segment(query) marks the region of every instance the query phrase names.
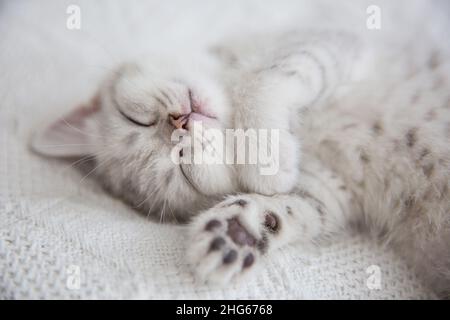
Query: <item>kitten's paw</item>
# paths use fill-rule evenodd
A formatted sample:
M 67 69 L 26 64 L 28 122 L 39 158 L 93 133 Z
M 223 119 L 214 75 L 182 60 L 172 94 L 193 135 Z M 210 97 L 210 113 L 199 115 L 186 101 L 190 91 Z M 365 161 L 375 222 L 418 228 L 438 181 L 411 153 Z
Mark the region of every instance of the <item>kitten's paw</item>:
M 197 277 L 202 281 L 214 284 L 223 285 L 234 279 L 242 276 L 255 267 L 256 262 L 267 250 L 269 243 L 269 233 L 275 233 L 279 228 L 279 218 L 272 212 L 264 209 L 260 200 L 248 197 L 232 197 L 200 215 L 196 221 L 191 225 L 190 245 L 187 252 L 187 257 Z
M 299 110 L 312 103 L 323 93 L 325 81 L 331 81 L 323 78 L 328 75 L 323 72 L 323 66 L 317 56 L 319 54 L 310 50 L 308 51 L 302 50 L 299 52 L 293 52 L 277 59 L 271 64 L 261 70 L 260 73 L 265 74 L 275 83 L 280 83 L 283 85 L 271 86 L 271 89 L 278 88 L 277 92 L 271 90 L 271 94 L 277 97 L 283 97 L 283 102 L 296 105 Z
M 267 161 L 271 165 L 265 166 L 261 164 L 249 164 L 241 165 L 236 168 L 240 178 L 240 187 L 250 193 L 254 193 L 266 195 L 280 194 L 287 193 L 294 188 L 297 183 L 300 172 L 300 144 L 297 138 L 287 131 L 279 131 L 279 138 Z

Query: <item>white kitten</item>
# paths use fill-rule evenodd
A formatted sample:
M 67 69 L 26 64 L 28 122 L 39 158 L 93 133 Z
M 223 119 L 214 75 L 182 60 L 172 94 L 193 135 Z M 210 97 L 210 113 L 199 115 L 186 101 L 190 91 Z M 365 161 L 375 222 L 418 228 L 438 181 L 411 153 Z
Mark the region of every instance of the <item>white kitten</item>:
M 397 249 L 438 293 L 444 296 L 450 291 L 450 203 L 449 199 L 450 129 L 450 110 L 448 93 L 448 71 L 438 58 L 431 65 L 414 65 L 420 72 L 411 77 L 406 66 L 393 71 L 380 69 L 380 65 L 363 64 L 362 44 L 355 36 L 333 32 L 294 32 L 277 36 L 255 37 L 214 49 L 221 59 L 217 61 L 205 53 L 176 59 L 152 58 L 123 66 L 105 82 L 89 105 L 81 107 L 36 135 L 33 142 L 34 150 L 49 156 L 94 156 L 97 163 L 95 174 L 106 188 L 143 212 L 166 219 L 187 220 L 195 215 L 190 227 L 189 259 L 199 277 L 210 282 L 225 283 L 250 271 L 260 256 L 275 248 L 294 241 L 317 244 L 350 226 L 363 225 Z M 178 164 L 172 157 L 175 144 L 171 137 L 177 129 L 185 139 L 193 136 L 193 125 L 200 121 L 206 129 L 266 129 L 279 131 L 278 171 L 273 175 L 260 175 L 261 164 Z M 44 145 L 65 145 L 60 148 L 45 148 Z M 360 81 L 355 83 L 354 71 L 358 71 Z M 178 151 L 179 160 L 187 155 Z M 403 64 L 400 55 L 397 64 Z

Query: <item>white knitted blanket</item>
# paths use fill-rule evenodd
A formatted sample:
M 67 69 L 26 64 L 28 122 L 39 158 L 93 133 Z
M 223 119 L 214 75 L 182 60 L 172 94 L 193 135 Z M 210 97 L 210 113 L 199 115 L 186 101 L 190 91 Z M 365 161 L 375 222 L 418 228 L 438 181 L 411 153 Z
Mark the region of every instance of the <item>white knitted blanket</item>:
M 77 298 L 224 299 L 375 298 L 426 298 L 431 296 L 407 267 L 388 250 L 354 237 L 339 240 L 329 247 L 314 251 L 295 246 L 288 247 L 272 255 L 261 263 L 261 267 L 249 281 L 222 288 L 215 288 L 195 283 L 184 260 L 185 246 L 185 228 L 180 226 L 155 224 L 134 212 L 119 201 L 106 194 L 89 178 L 82 180 L 82 174 L 64 162 L 40 158 L 29 152 L 27 146 L 30 130 L 88 98 L 103 75 L 116 62 L 147 50 L 173 46 L 203 45 L 233 30 L 253 30 L 282 27 L 288 21 L 311 21 L 317 17 L 328 16 L 322 20 L 347 20 L 341 17 L 330 18 L 330 11 L 296 1 L 256 1 L 172 1 L 167 3 L 162 1 L 129 2 L 125 1 L 72 1 L 1 2 L 0 7 L 0 181 L 0 298 L 63 299 Z M 81 10 L 81 30 L 66 29 L 68 4 L 77 4 Z

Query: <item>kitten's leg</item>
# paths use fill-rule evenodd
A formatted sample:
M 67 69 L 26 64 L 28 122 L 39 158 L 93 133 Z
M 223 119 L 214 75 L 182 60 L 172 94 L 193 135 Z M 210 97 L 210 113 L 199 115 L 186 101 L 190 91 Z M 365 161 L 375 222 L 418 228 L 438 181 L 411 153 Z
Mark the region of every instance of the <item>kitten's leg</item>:
M 268 195 L 272 194 L 289 192 L 298 180 L 300 164 L 300 143 L 299 138 L 295 133 L 295 128 L 299 126 L 301 121 L 301 111 L 308 107 L 315 107 L 333 93 L 338 84 L 348 78 L 350 66 L 357 47 L 356 43 L 349 35 L 341 35 L 319 34 L 310 36 L 298 44 L 291 40 L 286 42 L 285 47 L 281 49 L 261 68 L 239 75 L 240 79 L 233 95 L 236 108 L 235 115 L 235 127 L 247 130 L 266 130 L 268 138 L 267 150 L 272 151 L 267 156 L 269 165 L 265 165 L 259 157 L 256 164 L 249 163 L 237 166 L 242 190 L 249 192 L 255 192 Z M 256 139 L 248 135 L 250 145 L 258 145 L 261 140 L 261 135 Z M 251 148 L 245 150 L 245 145 L 238 145 L 235 152 L 250 152 Z
M 304 185 L 296 189 L 293 193 L 285 195 L 265 196 L 254 194 L 246 194 L 230 197 L 223 202 L 201 214 L 197 218 L 190 226 L 190 245 L 187 252 L 188 259 L 198 278 L 211 283 L 225 284 L 231 280 L 245 274 L 256 265 L 259 258 L 272 250 L 293 242 L 302 242 L 306 244 L 314 244 L 323 239 L 328 238 L 343 227 L 348 219 L 350 198 L 342 183 L 330 173 L 322 172 L 320 178 L 306 173 L 302 178 Z

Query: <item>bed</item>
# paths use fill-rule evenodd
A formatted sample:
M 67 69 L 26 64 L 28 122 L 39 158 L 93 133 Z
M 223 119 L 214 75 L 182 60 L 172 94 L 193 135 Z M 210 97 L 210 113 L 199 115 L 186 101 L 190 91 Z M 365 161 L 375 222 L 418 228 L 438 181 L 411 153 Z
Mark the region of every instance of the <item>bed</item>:
M 379 246 L 358 235 L 340 238 L 331 245 L 317 250 L 307 249 L 292 245 L 263 260 L 258 271 L 246 283 L 233 283 L 223 288 L 212 287 L 196 282 L 185 262 L 185 227 L 154 222 L 135 212 L 120 201 L 109 196 L 92 179 L 86 178 L 68 162 L 42 158 L 29 151 L 28 141 L 35 128 L 55 118 L 91 96 L 97 84 L 116 63 L 143 53 L 163 47 L 181 51 L 193 45 L 204 46 L 223 36 L 240 30 L 257 31 L 263 28 L 282 28 L 287 22 L 309 23 L 318 17 L 334 23 L 351 20 L 332 16 L 323 2 L 267 1 L 262 6 L 259 1 L 98 1 L 10 1 L 0 3 L 0 115 L 0 299 L 416 299 L 433 297 L 408 267 L 388 249 Z M 80 10 L 80 29 L 66 22 L 74 12 L 71 4 Z

